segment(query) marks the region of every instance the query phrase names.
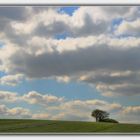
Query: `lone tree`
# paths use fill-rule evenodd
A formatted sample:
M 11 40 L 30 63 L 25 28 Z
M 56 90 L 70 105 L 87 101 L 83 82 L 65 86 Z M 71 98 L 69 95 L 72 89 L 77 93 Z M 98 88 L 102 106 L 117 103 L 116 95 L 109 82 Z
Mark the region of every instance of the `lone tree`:
M 108 112 L 101 110 L 97 109 L 93 111 L 91 115 L 93 117 L 95 117 L 96 121 L 97 122 L 101 122 L 103 120 L 108 119 L 109 115 L 109 113 L 106 113 Z

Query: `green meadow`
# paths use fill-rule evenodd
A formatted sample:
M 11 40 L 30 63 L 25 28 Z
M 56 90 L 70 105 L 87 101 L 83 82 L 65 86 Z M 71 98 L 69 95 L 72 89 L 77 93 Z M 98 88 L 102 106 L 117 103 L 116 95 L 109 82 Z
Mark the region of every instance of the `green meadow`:
M 13 133 L 11 134 L 18 133 L 59 133 L 80 133 L 84 134 L 85 133 L 120 133 L 139 133 L 140 131 L 140 124 L 124 124 L 118 123 L 120 124 L 113 123 L 109 123 L 93 122 L 89 122 L 71 121 L 62 121 L 44 120 L 15 120 L 1 119 L 0 122 L 0 133 Z

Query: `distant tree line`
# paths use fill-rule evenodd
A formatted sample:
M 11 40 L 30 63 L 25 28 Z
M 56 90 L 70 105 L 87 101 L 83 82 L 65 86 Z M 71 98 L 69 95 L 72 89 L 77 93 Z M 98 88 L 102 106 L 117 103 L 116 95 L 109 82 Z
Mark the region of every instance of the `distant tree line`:
M 94 117 L 95 117 L 97 123 L 98 122 L 106 122 L 119 123 L 117 120 L 111 119 L 109 117 L 109 113 L 105 111 L 97 109 L 95 109 L 94 111 L 93 109 L 91 116 Z

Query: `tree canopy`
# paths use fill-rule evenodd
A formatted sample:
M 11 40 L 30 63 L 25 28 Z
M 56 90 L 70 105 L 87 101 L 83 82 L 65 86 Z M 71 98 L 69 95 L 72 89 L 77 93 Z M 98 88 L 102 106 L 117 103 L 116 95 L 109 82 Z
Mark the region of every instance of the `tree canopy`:
M 93 109 L 91 116 L 94 117 L 95 117 L 97 123 L 98 122 L 109 122 L 118 123 L 118 121 L 114 120 L 109 118 L 109 113 L 105 111 L 97 109 L 95 109 L 94 111 Z
M 96 118 L 96 122 L 98 122 L 109 117 L 109 113 L 106 113 L 108 112 L 101 110 L 97 109 L 93 111 L 91 115 Z

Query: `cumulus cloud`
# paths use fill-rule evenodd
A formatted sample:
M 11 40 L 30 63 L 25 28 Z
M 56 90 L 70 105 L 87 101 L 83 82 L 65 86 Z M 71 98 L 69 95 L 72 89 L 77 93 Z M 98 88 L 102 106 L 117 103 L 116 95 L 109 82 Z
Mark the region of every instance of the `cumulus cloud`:
M 60 41 L 60 44 L 54 46 L 52 49 L 55 48 L 50 54 L 50 52 L 47 47 L 40 50 L 37 48 L 34 55 L 34 47 L 29 49 L 19 48 L 13 51 L 15 52 L 8 56 L 5 56 L 5 61 L 3 58 L 3 68 L 5 68 L 5 71 L 13 73 L 19 73 L 19 72 L 26 75 L 30 77 L 46 77 L 66 75 L 74 74 L 75 73 L 85 71 L 94 71 L 98 69 L 115 70 L 139 70 L 139 62 L 137 58 L 139 57 L 139 39 L 130 39 L 130 41 L 128 37 L 128 42 L 126 42 L 126 39 L 118 40 L 107 38 L 105 36 L 101 37 L 91 37 L 87 42 L 85 38 L 86 43 L 80 45 L 76 44 L 81 40 L 79 38 L 73 45 L 73 49 L 75 50 L 71 50 L 67 51 L 67 45 L 65 45 L 66 47 L 66 52 L 65 49 L 63 51 L 63 43 L 67 42 L 66 41 Z M 69 43 L 71 42 L 71 38 L 67 43 L 69 49 Z M 1 53 L 5 53 L 6 49 L 4 50 L 2 49 Z M 59 53 L 60 47 L 63 53 Z M 136 41 L 135 40 L 137 41 L 132 44 L 132 41 Z M 118 41 L 118 42 L 115 47 L 115 42 L 117 42 Z M 82 39 L 84 43 L 84 39 L 82 38 Z M 95 43 L 98 41 L 100 43 Z M 60 45 L 61 47 L 58 46 Z
M 115 33 L 118 35 L 126 35 L 135 36 L 139 36 L 140 34 L 140 29 L 139 31 L 140 25 L 140 19 L 139 18 L 133 21 L 124 21 L 119 25 L 118 26 L 116 29 Z
M 82 111 L 83 110 L 90 111 L 90 113 L 93 109 L 94 108 L 96 109 L 97 108 L 106 110 L 113 111 L 117 109 L 121 109 L 121 105 L 119 104 L 113 103 L 109 103 L 105 101 L 101 100 L 93 99 L 89 100 L 82 100 L 84 101 L 80 100 L 76 100 L 67 102 L 63 104 L 62 103 L 62 108 L 65 107 L 68 109 L 68 108 L 70 109 L 74 109 Z
M 109 97 L 120 96 L 122 95 L 127 96 L 140 95 L 140 90 L 139 86 L 140 82 L 140 55 L 139 18 L 140 10 L 138 6 L 130 6 L 125 7 L 121 6 L 107 6 L 103 7 L 97 6 L 93 6 L 89 7 L 83 6 L 74 11 L 72 15 L 67 14 L 66 12 L 59 12 L 59 7 L 0 7 L 0 71 L 4 71 L 6 75 L 0 78 L 0 83 L 3 85 L 10 85 L 14 86 L 26 79 L 31 78 L 31 79 L 38 78 L 52 78 L 58 81 L 67 83 L 72 80 L 88 84 L 95 87 L 104 96 Z M 95 107 L 108 110 L 112 112 L 115 110 L 122 110 L 122 105 L 115 103 L 109 103 L 105 101 L 97 100 L 88 100 L 84 101 L 78 100 L 70 101 L 66 102 L 64 98 L 40 93 L 32 91 L 22 96 L 17 96 L 17 94 L 5 91 L 0 91 L 0 99 L 4 101 L 11 101 L 13 102 L 19 100 L 34 105 L 36 104 L 48 106 L 59 109 L 58 106 L 63 110 L 65 110 L 64 105 L 73 113 L 65 112 L 67 113 L 60 112 L 54 117 L 67 119 L 69 117 L 82 120 L 81 115 L 85 120 L 86 116 L 82 113 L 86 110 L 90 112 Z M 34 114 L 33 118 L 46 118 L 50 117 L 48 113 L 41 114 Z M 21 108 L 15 108 L 10 111 L 12 115 L 22 112 L 27 113 L 29 111 L 21 111 Z M 128 110 L 133 112 L 137 109 L 124 108 L 123 112 L 128 112 Z M 74 116 L 77 112 L 79 111 L 80 116 Z M 3 113 L 6 109 L 6 107 L 2 107 Z M 62 38 L 58 36 L 64 36 Z
M 4 76 L 1 78 L 0 79 L 0 83 L 3 85 L 15 86 L 20 83 L 22 82 L 20 81 L 22 81 L 24 76 L 21 74 L 18 74 L 14 75 L 8 75 Z
M 10 102 L 14 102 L 18 100 L 18 96 L 17 93 L 8 91 L 0 91 L 0 100 L 3 101 Z
M 28 104 L 32 104 L 32 106 L 36 106 L 41 105 L 41 106 L 43 109 L 45 105 L 45 109 L 39 113 L 35 113 L 39 111 L 37 109 L 35 112 L 31 112 L 31 111 L 25 108 L 19 107 L 9 108 L 4 105 L 0 106 L 0 112 L 4 115 L 10 115 L 16 117 L 18 116 L 23 117 L 31 118 L 36 119 L 56 119 L 69 120 L 67 119 L 74 120 L 84 120 L 88 121 L 92 119 L 91 114 L 91 112 L 92 110 L 97 108 L 105 110 L 111 113 L 120 111 L 121 109 L 122 111 L 123 106 L 117 103 L 110 103 L 106 101 L 102 100 L 93 99 L 89 100 L 69 100 L 62 97 L 59 97 L 51 95 L 44 94 L 44 95 L 34 91 L 32 91 L 26 94 L 18 96 L 17 95 L 16 93 L 5 91 L 1 91 L 0 94 L 1 97 L 0 98 L 3 103 L 12 103 L 17 102 L 18 104 L 18 101 L 23 102 Z
M 72 39 L 60 40 L 61 41 L 54 40 L 50 40 L 49 47 L 37 47 L 32 47 L 27 49 L 21 48 L 16 48 L 15 52 L 10 55 L 10 57 L 5 56 L 5 59 L 3 59 L 3 68 L 5 68 L 5 71 L 16 74 L 21 73 L 26 76 L 32 78 L 45 78 L 56 77 L 57 80 L 67 82 L 73 79 L 77 80 L 91 84 L 99 86 L 100 85 L 114 86 L 114 88 L 119 88 L 113 93 L 118 93 L 124 95 L 128 95 L 123 92 L 125 92 L 132 95 L 139 94 L 139 90 L 138 86 L 139 80 L 139 60 L 138 62 L 140 48 L 139 47 L 140 42 L 138 38 L 130 37 L 122 39 L 115 39 L 110 37 L 102 36 L 97 37 L 93 36 L 95 37 Z M 44 45 L 48 43 L 46 39 L 40 40 Z M 85 79 L 79 80 L 84 72 Z M 70 48 L 70 41 L 72 44 L 73 48 Z M 82 44 L 77 44 L 81 40 Z M 120 84 L 124 84 L 119 86 L 116 86 Z M 5 50 L 2 50 L 3 53 Z M 110 92 L 109 90 L 106 92 Z M 77 75 L 77 77 L 74 76 Z
M 59 97 L 51 95 L 49 95 L 45 94 L 45 95 L 39 93 L 35 91 L 33 91 L 29 92 L 29 93 L 22 96 L 22 99 L 27 102 L 31 104 L 37 104 L 46 105 L 50 104 L 55 105 L 62 102 L 64 99 L 63 97 Z
M 134 94 L 139 94 L 139 88 L 132 83 L 128 88 L 126 85 L 130 85 L 130 79 L 132 79 L 134 83 L 139 83 L 138 76 L 139 78 L 139 66 L 140 38 L 132 36 L 119 38 L 115 36 L 112 36 L 108 29 L 111 25 L 114 19 L 122 18 L 122 22 L 119 26 L 125 21 L 129 21 L 131 17 L 137 21 L 139 11 L 139 7 L 80 7 L 71 16 L 65 13 L 60 13 L 56 10 L 52 8 L 40 9 L 35 12 L 33 7 L 25 7 L 30 11 L 33 16 L 31 18 L 21 21 L 17 21 L 13 20 L 9 23 L 12 33 L 10 36 L 8 32 L 3 32 L 3 36 L 5 44 L 0 50 L 0 69 L 6 72 L 10 76 L 6 76 L 1 79 L 1 83 L 15 86 L 18 81 L 22 80 L 19 75 L 24 75 L 29 78 L 53 78 L 61 82 L 68 82 L 71 80 L 76 80 L 95 85 L 101 89 L 101 85 L 106 86 L 106 92 L 102 93 L 102 95 L 112 96 L 115 93 L 121 94 L 121 92 L 133 92 L 134 89 Z M 105 73 L 108 71 L 114 73 L 123 73 L 127 71 L 132 71 L 135 73 L 128 76 L 116 76 L 100 74 Z M 66 38 L 58 39 L 53 36 L 58 35 L 66 32 L 69 34 Z M 117 90 L 111 91 L 107 88 L 109 84 Z M 83 73 L 87 73 L 83 76 L 87 79 L 78 80 L 82 77 Z M 124 83 L 125 81 L 125 86 L 117 85 Z M 99 75 L 97 71 L 102 71 Z M 113 16 L 109 15 L 113 12 Z M 123 95 L 128 95 L 124 93 Z
M 139 71 L 133 72 L 135 71 L 102 71 L 98 71 L 98 72 L 85 75 L 81 76 L 79 79 L 79 80 L 90 84 L 90 85 L 94 85 L 98 91 L 100 91 L 103 96 L 111 97 L 118 96 L 129 96 L 138 95 L 140 94 L 139 85 L 139 73 L 140 75 Z
M 51 119 L 50 114 L 44 113 L 40 113 L 38 114 L 33 114 L 32 117 L 34 119 Z
M 136 7 L 100 7 L 95 6 L 93 7 L 80 7 L 76 10 L 75 11 L 72 16 L 69 15 L 65 13 L 58 12 L 57 8 L 55 7 L 43 7 L 42 9 L 39 7 L 34 7 L 30 8 L 30 10 L 34 16 L 30 16 L 30 20 L 26 21 L 12 22 L 11 26 L 15 31 L 18 34 L 28 34 L 47 37 L 51 37 L 60 34 L 67 33 L 71 36 L 84 36 L 84 37 L 88 35 L 97 35 L 108 31 L 109 24 L 113 18 L 122 18 L 126 19 L 138 15 L 138 8 Z
M 0 7 L 0 15 L 3 19 L 4 18 L 15 20 L 25 20 L 29 15 L 29 8 L 27 7 L 18 7 L 14 6 L 16 7 Z
M 31 112 L 27 109 L 21 107 L 9 108 L 5 105 L 0 105 L 0 113 L 2 116 L 6 116 L 8 119 L 8 117 L 12 118 L 10 117 L 23 118 L 30 118 L 31 116 Z
M 124 109 L 122 112 L 124 114 L 129 115 L 127 114 L 132 115 L 139 115 L 140 113 L 140 106 L 129 106 L 125 108 Z
M 95 120 L 91 117 L 91 113 L 93 110 L 98 108 L 99 109 L 106 110 L 106 111 L 111 113 L 111 115 L 115 113 L 113 112 L 120 112 L 123 108 L 124 107 L 117 103 L 110 103 L 102 100 L 92 99 L 90 100 L 74 100 L 66 101 L 62 103 L 58 106 L 48 107 L 48 111 L 51 112 L 51 111 L 58 112 L 57 114 L 53 115 L 52 115 L 51 119 L 68 120 L 77 120 L 84 121 L 92 121 Z
M 4 105 L 0 105 L 0 114 L 7 114 L 8 108 Z
M 132 119 L 136 119 L 133 121 L 134 123 L 139 120 L 140 106 L 125 106 L 120 104 L 116 102 L 112 102 L 112 103 L 107 101 L 94 99 L 86 100 L 72 100 L 64 99 L 61 97 L 59 97 L 51 95 L 43 95 L 33 91 L 21 96 L 16 96 L 16 100 L 11 97 L 7 97 L 7 94 L 12 96 L 14 94 L 12 93 L 8 93 L 8 91 L 3 93 L 6 97 L 1 97 L 1 100 L 3 100 L 3 103 L 12 103 L 13 105 L 12 99 L 14 102 L 17 101 L 24 102 L 28 104 L 32 104 L 32 106 L 36 106 L 41 105 L 42 111 L 41 109 L 38 113 L 38 110 L 34 111 L 23 107 L 18 107 L 10 108 L 3 104 L 0 105 L 0 112 L 1 116 L 5 116 L 7 118 L 26 118 L 39 119 L 60 120 L 68 120 L 87 121 L 91 121 L 95 120 L 91 117 L 91 112 L 95 109 L 99 109 L 104 110 L 110 113 L 110 116 L 116 118 L 118 121 L 123 122 L 132 122 Z M 45 110 L 44 108 L 45 105 Z
M 120 122 L 127 123 L 134 123 L 138 124 L 139 120 L 140 110 L 140 106 L 125 106 L 127 107 L 123 107 L 123 108 L 118 114 L 117 113 L 115 117 L 116 117 L 120 120 L 122 121 Z
M 20 107 L 16 107 L 8 110 L 8 114 L 12 116 L 20 116 L 24 118 L 27 117 L 27 118 L 31 117 L 31 112 L 27 109 Z
M 16 32 L 22 34 L 28 34 L 32 33 L 38 36 L 52 37 L 53 36 L 60 34 L 66 33 L 66 32 L 71 35 L 78 36 L 83 36 L 91 34 L 98 34 L 106 31 L 107 27 L 107 24 L 104 19 L 100 18 L 98 23 L 97 20 L 97 19 L 92 16 L 90 12 L 86 12 L 90 9 L 85 8 L 81 7 L 83 8 L 80 8 L 71 16 L 65 13 L 58 13 L 56 10 L 48 9 L 39 13 L 38 13 L 34 16 L 28 21 L 24 22 L 14 22 L 14 26 L 12 23 L 12 28 L 15 29 Z M 90 8 L 91 12 L 95 10 L 97 8 Z M 23 26 L 25 27 L 23 28 L 19 28 Z
M 59 7 L 9 7 L 1 7 L 2 14 L 1 23 L 2 31 L 3 29 L 4 38 L 6 37 L 13 42 L 19 44 L 19 46 L 24 45 L 26 44 L 26 40 L 32 36 L 43 36 L 48 38 L 49 37 L 54 37 L 58 35 L 66 33 L 70 36 L 76 36 L 74 37 L 81 36 L 85 37 L 88 35 L 98 35 L 107 32 L 109 27 L 110 22 L 115 18 L 123 18 L 125 19 L 139 15 L 138 14 L 138 7 L 99 7 L 93 6 L 95 7 L 80 7 L 76 10 L 75 11 L 72 16 L 69 15 L 65 13 L 62 13 L 58 12 Z M 19 20 L 15 20 L 14 21 L 15 17 L 21 19 Z M 5 20 L 5 17 L 9 17 L 7 18 Z M 27 17 L 27 19 L 24 18 Z
M 3 103 L 13 103 L 11 102 L 13 99 L 14 103 L 16 101 L 24 102 L 29 104 L 36 105 L 36 106 L 40 105 L 43 107 L 47 108 L 39 113 L 35 113 L 39 111 L 36 110 L 35 112 L 31 112 L 31 110 L 24 108 L 20 107 L 8 108 L 8 107 L 4 105 L 0 105 L 0 112 L 1 114 L 6 116 L 10 115 L 10 117 L 23 118 L 43 119 L 49 119 L 54 120 L 52 119 L 73 120 L 77 120 L 88 121 L 92 119 L 91 116 L 91 112 L 92 110 L 97 108 L 109 111 L 110 112 L 118 111 L 122 109 L 122 106 L 119 104 L 115 103 L 111 103 L 101 100 L 92 99 L 90 100 L 72 100 L 64 99 L 64 98 L 51 95 L 43 95 L 38 93 L 34 91 L 30 92 L 27 94 L 20 96 L 8 97 L 13 95 L 14 94 L 7 91 L 3 92 L 3 97 L 1 97 L 1 100 L 3 100 Z
M 99 108 L 100 109 L 105 110 L 110 113 L 110 117 L 116 119 L 120 122 L 127 123 L 137 123 L 139 120 L 139 106 L 122 106 L 121 104 L 115 103 L 111 103 L 101 100 L 92 99 L 90 100 L 77 100 L 67 101 L 63 103 L 59 106 L 52 107 L 48 107 L 49 114 L 49 118 L 55 120 L 69 120 L 86 121 L 95 121 L 93 117 L 91 117 L 91 112 L 95 109 Z M 55 111 L 58 113 L 52 114 L 50 113 L 53 112 Z M 44 115 L 45 117 L 45 114 Z M 48 117 L 48 114 L 47 115 Z
M 55 105 L 59 104 L 64 101 L 64 97 L 58 97 L 51 94 L 45 94 L 39 93 L 35 91 L 30 91 L 30 92 L 23 95 L 20 95 L 17 93 L 9 91 L 0 91 L 0 101 L 12 103 L 12 102 L 16 102 L 20 101 L 30 103 L 28 104 L 33 104 L 48 105 Z
M 78 121 L 91 121 L 91 116 L 89 116 L 85 114 L 77 113 L 79 114 L 74 114 L 70 112 L 68 113 L 69 112 L 65 113 L 61 113 L 57 114 L 54 116 L 52 116 L 52 119 L 55 120 L 65 120 Z

